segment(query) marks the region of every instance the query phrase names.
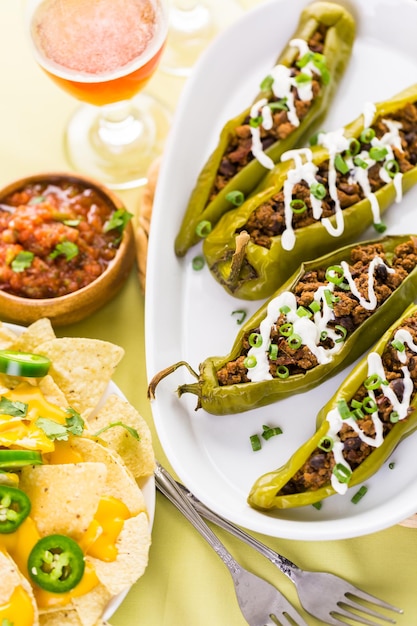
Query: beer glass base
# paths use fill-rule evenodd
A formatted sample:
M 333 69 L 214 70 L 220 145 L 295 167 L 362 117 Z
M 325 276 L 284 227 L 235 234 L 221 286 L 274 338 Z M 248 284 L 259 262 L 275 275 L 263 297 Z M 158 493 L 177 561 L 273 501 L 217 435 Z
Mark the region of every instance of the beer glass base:
M 76 110 L 67 127 L 65 138 L 65 151 L 67 159 L 73 169 L 97 179 L 111 189 L 130 189 L 142 186 L 147 183 L 147 172 L 152 162 L 162 153 L 166 137 L 171 124 L 172 114 L 161 102 L 142 92 L 131 100 L 102 107 L 83 105 Z

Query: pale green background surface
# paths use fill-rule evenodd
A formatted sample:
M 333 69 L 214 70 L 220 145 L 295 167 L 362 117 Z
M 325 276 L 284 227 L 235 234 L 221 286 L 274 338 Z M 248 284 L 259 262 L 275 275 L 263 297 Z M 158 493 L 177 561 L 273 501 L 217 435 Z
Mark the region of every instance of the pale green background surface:
M 234 589 L 227 569 L 198 534 L 163 497 L 158 494 L 149 565 L 145 574 L 133 588 L 110 622 L 114 626 L 241 626 L 246 623 L 241 615 L 234 597 Z M 0 0 L 1 94 L 0 98 L 1 154 L 0 185 L 4 185 L 24 175 L 47 170 L 68 170 L 62 147 L 62 129 L 77 103 L 57 88 L 36 66 L 30 54 L 23 33 L 21 3 L 14 0 Z M 417 626 L 416 588 L 417 584 L 417 530 L 396 526 L 387 530 L 356 539 L 325 542 L 301 542 L 260 537 L 269 545 L 306 569 L 328 570 L 343 575 L 357 585 L 403 608 L 405 613 L 397 619 L 398 626 Z M 117 298 L 88 320 L 57 330 L 57 334 L 94 337 L 118 343 L 126 349 L 126 355 L 115 376 L 115 381 L 131 402 L 147 420 L 153 432 L 156 455 L 169 469 L 169 465 L 161 448 L 152 423 L 151 409 L 146 396 L 147 383 L 144 347 L 144 299 L 134 270 L 129 280 Z M 242 564 L 280 588 L 287 597 L 299 608 L 295 589 L 291 582 L 262 557 L 222 531 L 218 531 L 219 537 Z M 159 71 L 147 88 L 174 109 L 185 80 L 168 76 Z M 211 3 L 221 10 L 221 28 L 237 17 L 241 10 L 236 2 L 215 0 Z M 130 210 L 136 211 L 140 197 L 139 191 L 121 194 Z M 305 614 L 306 623 L 316 626 L 321 623 Z

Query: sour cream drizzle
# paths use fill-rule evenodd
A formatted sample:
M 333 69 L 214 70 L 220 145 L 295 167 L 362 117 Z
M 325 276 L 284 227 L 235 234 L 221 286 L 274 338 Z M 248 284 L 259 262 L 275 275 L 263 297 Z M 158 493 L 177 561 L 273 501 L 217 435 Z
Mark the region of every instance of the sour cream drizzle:
M 376 448 L 381 446 L 384 440 L 383 433 L 383 424 L 380 419 L 377 411 L 371 414 L 375 430 L 375 437 L 368 436 L 363 432 L 354 418 L 342 419 L 338 408 L 334 408 L 327 414 L 326 419 L 329 423 L 327 436 L 334 441 L 332 452 L 334 456 L 335 464 L 344 466 L 349 474 L 353 470 L 343 456 L 344 443 L 338 437 L 343 424 L 347 424 L 358 434 L 360 439 L 368 445 Z M 407 415 L 411 400 L 414 385 L 408 367 L 404 365 L 401 369 L 403 375 L 401 379 L 403 386 L 401 401 L 392 387 L 386 383 L 386 376 L 381 357 L 377 352 L 371 352 L 367 357 L 368 369 L 368 376 L 378 376 L 381 383 L 378 388 L 391 404 L 393 412 L 397 414 L 399 420 L 404 419 Z M 417 346 L 413 341 L 411 334 L 405 329 L 398 329 L 394 335 L 394 340 L 407 344 L 410 350 L 417 354 Z M 336 474 L 332 472 L 331 483 L 336 492 L 343 494 L 347 492 L 348 484 L 339 480 Z M 401 363 L 406 363 L 407 358 L 405 351 L 397 350 L 397 356 Z M 376 403 L 375 390 L 368 389 L 368 395 Z
M 337 171 L 335 163 L 337 156 L 349 150 L 351 138 L 345 137 L 343 128 L 334 131 L 319 134 L 318 143 L 327 149 L 329 156 L 328 183 L 328 192 L 334 204 L 334 216 L 332 220 L 326 217 L 321 219 L 323 208 L 322 201 L 317 199 L 311 192 L 310 199 L 314 219 L 320 220 L 330 235 L 336 237 L 341 236 L 344 230 L 344 218 L 337 191 Z M 319 168 L 313 163 L 313 152 L 307 148 L 285 152 L 281 158 L 282 162 L 293 158 L 294 164 L 288 173 L 283 187 L 285 211 L 285 229 L 281 237 L 281 244 L 284 250 L 290 250 L 294 248 L 296 237 L 292 223 L 293 214 L 291 208 L 291 204 L 294 186 L 304 180 L 311 187 L 312 183 L 317 183 L 316 176 Z M 393 182 L 396 194 L 396 203 L 400 202 L 402 198 L 402 176 L 401 172 L 396 173 L 393 179 L 384 166 L 388 162 L 395 159 L 393 148 L 403 151 L 399 132 L 402 123 L 387 119 L 382 120 L 389 130 L 379 139 L 374 137 L 371 142 L 372 147 L 385 149 L 387 153 L 381 163 L 379 175 L 385 183 Z M 367 167 L 356 165 L 352 156 L 348 156 L 344 159 L 349 170 L 349 183 L 357 183 L 362 189 L 365 197 L 369 198 L 374 224 L 380 224 L 381 220 L 379 203 L 376 194 L 372 192 L 369 177 L 369 170 L 377 161 L 371 158 L 368 151 L 363 150 L 357 155 Z M 364 116 L 366 121 L 374 117 L 374 111 L 368 103 Z
M 253 382 L 259 382 L 272 379 L 268 355 L 268 351 L 271 343 L 271 333 L 276 327 L 276 322 L 283 307 L 288 310 L 285 320 L 293 325 L 293 333 L 300 337 L 303 345 L 307 346 L 320 364 L 325 364 L 331 361 L 332 356 L 340 351 L 343 346 L 343 341 L 340 341 L 341 337 L 329 323 L 334 319 L 334 313 L 326 297 L 326 292 L 333 292 L 335 285 L 331 282 L 325 285 L 321 285 L 314 294 L 314 301 L 320 304 L 320 309 L 312 317 L 300 316 L 297 312 L 298 307 L 296 297 L 292 292 L 286 291 L 271 300 L 268 305 L 265 318 L 261 321 L 259 331 L 262 341 L 260 346 L 252 346 L 248 352 L 248 357 L 255 357 L 256 365 L 247 369 L 247 377 Z M 368 293 L 369 301 L 365 299 L 359 291 L 351 275 L 348 265 L 343 263 L 344 275 L 350 286 L 352 292 L 358 298 L 361 305 L 368 310 L 376 309 L 377 303 L 374 291 L 374 276 L 375 268 L 379 265 L 384 265 L 390 273 L 395 271 L 386 265 L 380 257 L 375 257 L 370 264 L 368 272 Z M 324 331 L 333 342 L 333 346 L 328 348 L 319 345 L 321 336 Z
M 271 90 L 276 98 L 284 101 L 287 107 L 287 116 L 289 121 L 294 127 L 298 127 L 301 123 L 296 110 L 294 93 L 293 88 L 297 90 L 298 98 L 303 101 L 307 101 L 312 100 L 313 96 L 312 87 L 312 81 L 308 80 L 304 82 L 297 82 L 292 74 L 292 69 L 282 64 L 277 64 L 270 73 L 272 80 Z M 254 157 L 267 169 L 272 169 L 275 165 L 272 159 L 263 151 L 260 133 L 261 126 L 266 130 L 271 130 L 273 123 L 272 112 L 267 98 L 263 98 L 253 104 L 251 108 L 250 115 L 251 119 L 257 119 L 260 115 L 261 121 L 260 125 L 250 127 L 252 138 L 252 146 L 251 150 Z M 299 59 L 302 58 L 311 51 L 306 41 L 302 39 L 292 39 L 288 45 L 298 48 Z M 320 70 L 311 60 L 302 67 L 302 73 L 312 78 L 313 74 L 322 75 Z

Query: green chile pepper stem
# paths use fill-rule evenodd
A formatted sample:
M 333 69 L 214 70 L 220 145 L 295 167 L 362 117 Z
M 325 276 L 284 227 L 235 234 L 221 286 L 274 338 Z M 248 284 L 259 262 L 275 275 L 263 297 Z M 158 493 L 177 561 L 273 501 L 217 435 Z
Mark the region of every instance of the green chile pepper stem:
M 331 495 L 336 493 L 330 484 L 324 486 L 318 490 L 286 495 L 276 495 L 303 465 L 317 446 L 318 442 L 328 431 L 329 425 L 326 419 L 327 414 L 336 407 L 341 399 L 350 400 L 367 376 L 367 357 L 364 357 L 346 378 L 333 396 L 319 412 L 317 418 L 317 429 L 314 435 L 302 445 L 282 467 L 266 474 L 257 479 L 251 489 L 248 499 L 249 504 L 253 507 L 262 510 L 277 508 L 282 509 L 303 506 L 315 503 Z M 349 484 L 350 488 L 366 480 L 376 473 L 399 443 L 407 436 L 417 429 L 417 396 L 415 396 L 411 404 L 414 410 L 407 418 L 396 423 L 385 438 L 381 446 L 375 448 L 363 462 L 353 471 Z M 401 316 L 383 335 L 372 350 L 382 354 L 395 329 L 399 327 L 404 319 L 417 314 L 417 305 L 410 305 Z
M 276 164 L 284 152 L 301 143 L 319 126 L 328 108 L 349 60 L 355 35 L 355 24 L 352 17 L 344 7 L 321 1 L 310 4 L 302 11 L 297 29 L 291 38 L 309 39 L 317 29 L 318 25 L 323 24 L 329 28 L 325 41 L 324 52 L 331 77 L 328 85 L 323 85 L 308 113 L 297 128 L 286 138 L 276 142 L 265 152 Z M 239 172 L 211 202 L 209 198 L 220 163 L 234 129 L 242 124 L 250 111 L 250 107 L 226 123 L 220 134 L 218 145 L 201 171 L 185 212 L 181 226 L 175 242 L 175 251 L 178 256 L 184 256 L 189 248 L 200 240 L 195 231 L 197 224 L 203 219 L 209 221 L 214 226 L 223 214 L 232 208 L 226 197 L 231 191 L 241 191 L 247 196 L 254 190 L 268 171 L 255 158 Z M 289 66 L 293 64 L 296 50 L 288 44 L 275 63 Z M 258 95 L 254 103 L 262 96 Z
M 315 269 L 337 265 L 343 260 L 348 260 L 357 242 L 302 265 L 285 284 L 272 295 L 239 329 L 230 352 L 225 356 L 210 357 L 201 362 L 198 375 L 187 362 L 181 361 L 165 369 L 153 378 L 149 387 L 149 397 L 154 399 L 156 387 L 161 380 L 182 366 L 186 366 L 197 382 L 181 385 L 178 389 L 179 396 L 190 392 L 198 397 L 196 409 L 202 408 L 211 414 L 222 415 L 238 413 L 270 404 L 290 395 L 313 388 L 355 360 L 380 337 L 387 327 L 395 321 L 414 298 L 417 291 L 417 267 L 412 271 L 384 303 L 350 335 L 340 351 L 334 355 L 329 363 L 317 366 L 303 374 L 293 375 L 283 379 L 279 378 L 258 382 L 251 382 L 220 386 L 216 373 L 228 362 L 236 359 L 242 352 L 242 342 L 248 332 L 258 327 L 265 316 L 268 305 L 271 300 L 284 291 L 291 291 L 304 273 Z M 385 252 L 392 252 L 399 244 L 409 240 L 412 235 L 396 235 L 374 240 L 364 241 L 363 246 L 378 242 L 383 245 Z
M 208 266 L 215 279 L 232 295 L 240 299 L 253 300 L 268 298 L 294 272 L 301 262 L 309 260 L 356 240 L 373 222 L 373 215 L 368 197 L 343 210 L 344 224 L 343 233 L 338 237 L 331 236 L 319 220 L 308 226 L 297 229 L 294 247 L 290 250 L 285 250 L 282 245 L 281 236 L 272 237 L 270 249 L 255 244 L 249 241 L 242 256 L 243 261 L 241 272 L 233 272 L 237 279 L 230 280 L 231 259 L 235 246 L 235 238 L 257 207 L 281 190 L 292 162 L 279 163 L 265 178 L 255 194 L 238 208 L 224 215 L 203 242 L 203 252 Z M 417 84 L 402 92 L 392 100 L 377 104 L 375 117 L 383 116 L 401 109 L 408 103 L 415 102 L 417 98 Z M 395 202 L 396 194 L 394 183 L 390 181 L 374 193 L 379 203 L 381 216 Z M 359 137 L 364 128 L 362 115 L 345 127 L 345 137 Z M 417 166 L 402 175 L 402 187 L 404 194 L 417 183 Z M 312 148 L 313 161 L 317 166 L 330 156 L 323 147 L 317 146 Z M 329 219 L 335 226 L 335 217 Z

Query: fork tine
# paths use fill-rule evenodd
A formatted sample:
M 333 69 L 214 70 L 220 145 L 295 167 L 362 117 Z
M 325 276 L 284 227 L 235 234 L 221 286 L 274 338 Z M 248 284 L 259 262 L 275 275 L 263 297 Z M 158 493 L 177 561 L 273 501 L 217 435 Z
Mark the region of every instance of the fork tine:
M 378 618 L 383 621 L 393 624 L 397 623 L 395 620 L 383 614 L 379 611 L 374 610 L 364 604 L 357 602 L 353 596 L 349 598 L 353 604 L 347 603 L 341 603 L 338 605 L 346 609 L 358 610 L 370 616 Z
M 339 619 L 339 616 L 347 618 L 352 621 L 369 626 L 380 626 L 379 622 L 371 621 L 355 612 L 353 612 L 350 610 L 344 610 L 344 607 L 339 607 L 338 610 L 331 613 L 332 617 L 337 620 L 336 624 L 340 624 L 346 626 L 346 622 Z M 379 619 L 386 621 L 392 624 L 396 624 L 396 621 L 385 617 L 378 613 L 370 612 L 370 613 L 366 611 L 367 614 L 372 616 L 373 615 Z M 355 609 L 356 607 L 347 606 L 348 609 L 353 608 Z
M 396 612 L 399 614 L 403 614 L 403 610 L 395 606 L 384 601 L 379 598 L 357 588 L 351 585 L 351 588 L 346 592 L 345 596 L 351 600 L 356 601 L 356 599 L 363 600 L 376 605 L 382 608 Z

